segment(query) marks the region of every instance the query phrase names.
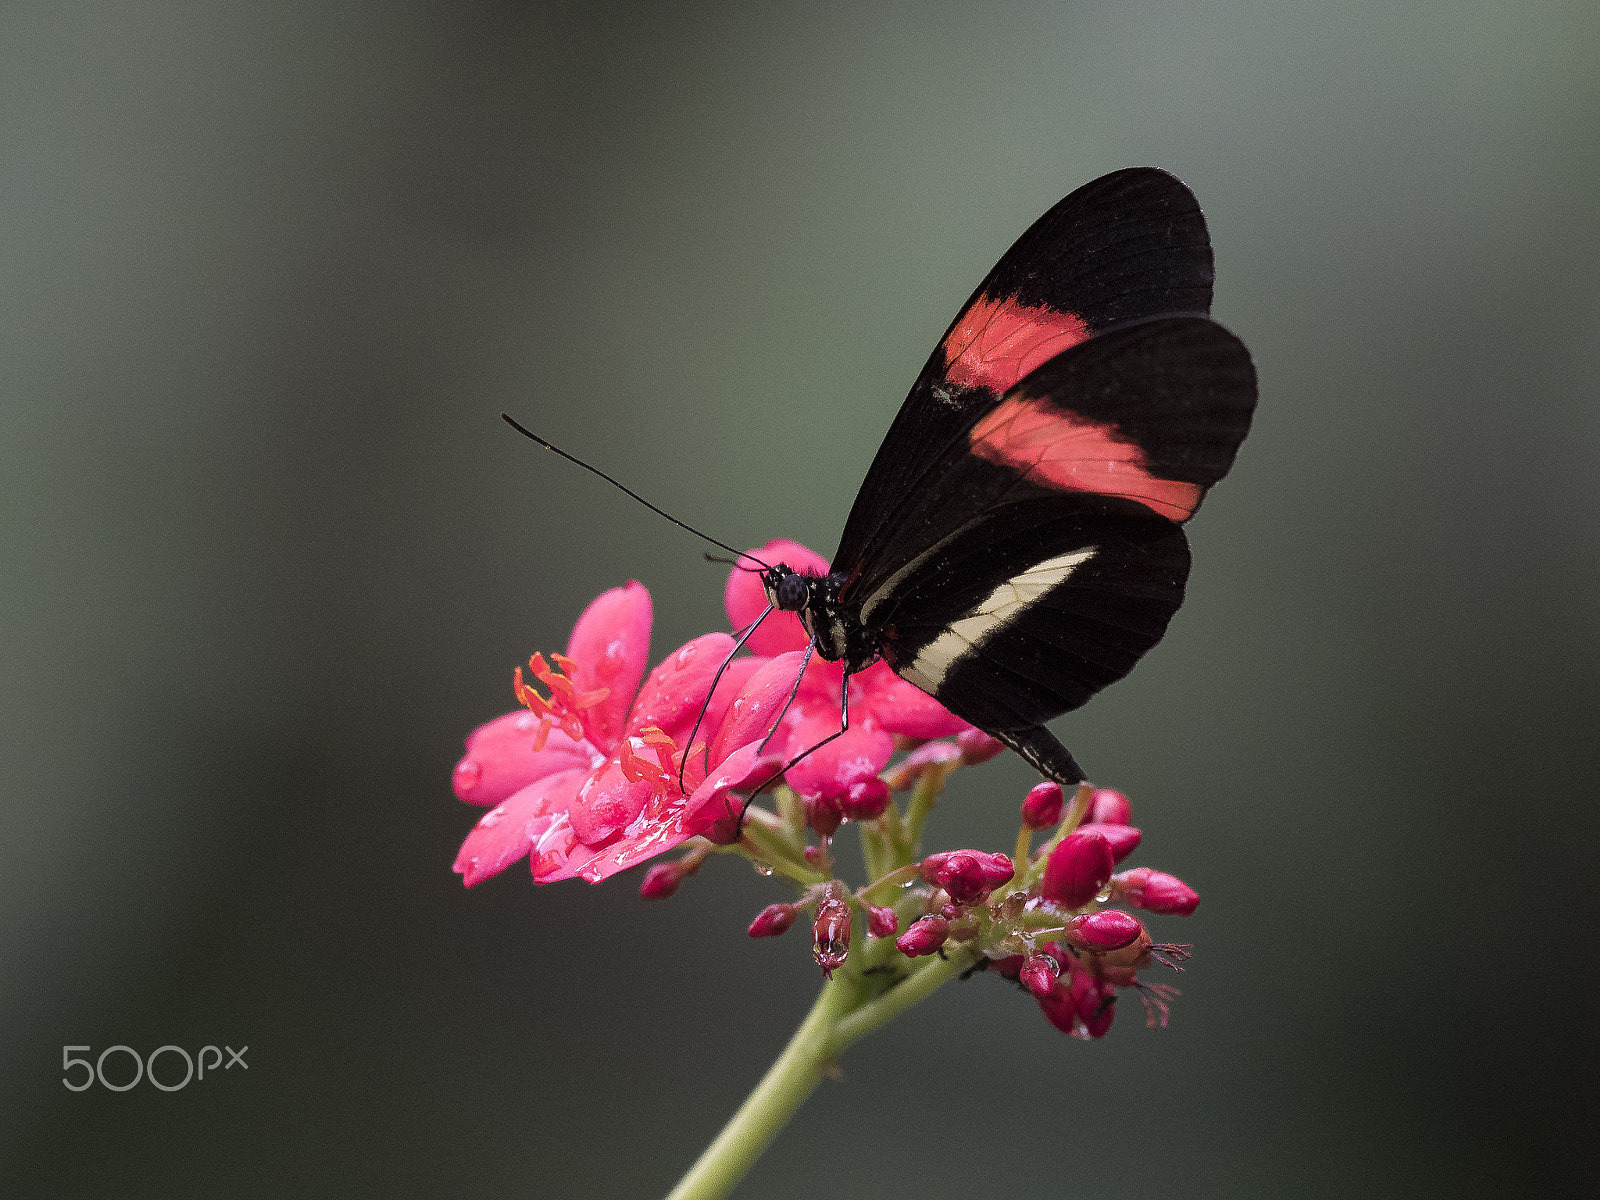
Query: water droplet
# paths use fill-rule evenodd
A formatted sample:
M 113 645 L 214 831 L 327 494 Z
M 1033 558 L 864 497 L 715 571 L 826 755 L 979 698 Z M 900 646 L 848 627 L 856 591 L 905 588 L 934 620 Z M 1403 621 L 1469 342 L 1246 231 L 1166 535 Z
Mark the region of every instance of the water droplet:
M 1112 894 L 1112 888 L 1109 883 L 1096 894 L 1095 899 L 1098 903 L 1105 903 L 1111 900 Z
M 454 784 L 459 794 L 469 793 L 478 783 L 481 777 L 482 771 L 481 765 L 473 758 L 463 758 L 455 767 L 453 773 Z
M 755 860 L 753 865 L 757 873 L 765 877 L 770 877 L 775 874 L 775 870 L 773 866 L 765 861 Z

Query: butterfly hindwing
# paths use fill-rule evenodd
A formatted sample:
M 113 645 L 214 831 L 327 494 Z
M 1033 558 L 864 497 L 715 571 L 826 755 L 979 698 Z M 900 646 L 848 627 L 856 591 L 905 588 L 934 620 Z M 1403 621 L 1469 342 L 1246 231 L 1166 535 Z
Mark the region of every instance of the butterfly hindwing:
M 1182 528 L 1125 499 L 1045 494 L 989 514 L 947 544 L 925 570 L 906 581 L 886 615 L 882 652 L 893 668 L 960 716 L 992 732 L 1024 730 L 1078 707 L 1100 690 L 1124 676 L 1161 637 L 1182 600 L 1190 562 Z
M 873 556 L 899 502 L 913 492 L 948 445 L 1020 379 L 1064 350 L 1119 324 L 1171 312 L 1209 312 L 1212 289 L 1212 254 L 1204 218 L 1191 192 L 1177 178 L 1155 168 L 1130 168 L 1099 178 L 1065 197 L 1023 234 L 981 283 L 940 340 L 905 400 L 857 496 L 834 561 L 843 565 Z

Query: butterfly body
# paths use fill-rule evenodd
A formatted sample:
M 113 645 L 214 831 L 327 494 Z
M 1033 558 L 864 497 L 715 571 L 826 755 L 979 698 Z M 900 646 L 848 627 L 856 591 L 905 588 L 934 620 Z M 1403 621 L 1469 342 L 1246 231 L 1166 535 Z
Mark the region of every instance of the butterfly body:
M 1136 167 L 1103 177 L 1066 197 L 1030 228 L 988 275 L 946 332 L 910 391 L 861 487 L 828 576 L 805 576 L 780 563 L 761 572 L 770 603 L 799 616 L 821 658 L 844 663 L 847 678 L 882 658 L 901 676 L 1012 748 L 1049 778 L 1077 784 L 1085 774 L 1045 725 L 1122 677 L 1161 637 L 1183 597 L 1190 552 L 1181 526 L 1231 465 L 1255 407 L 1256 376 L 1248 353 L 1236 337 L 1209 319 L 1213 260 L 1204 220 L 1189 189 L 1164 171 Z

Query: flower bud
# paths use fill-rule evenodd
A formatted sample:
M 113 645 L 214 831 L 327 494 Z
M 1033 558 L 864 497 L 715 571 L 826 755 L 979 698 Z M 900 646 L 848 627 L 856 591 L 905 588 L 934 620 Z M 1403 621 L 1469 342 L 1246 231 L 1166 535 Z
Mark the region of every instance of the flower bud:
M 804 803 L 808 824 L 820 837 L 829 838 L 837 831 L 843 819 L 839 798 L 832 796 L 821 795 L 805 798 Z
M 1115 789 L 1107 788 L 1099 788 L 1092 793 L 1089 809 L 1085 819 L 1087 823 L 1118 825 L 1127 825 L 1131 817 L 1131 805 L 1126 795 Z
M 1148 868 L 1136 868 L 1113 876 L 1112 883 L 1114 897 L 1134 906 L 1159 914 L 1190 915 L 1199 903 L 1199 894 L 1175 876 Z
M 949 924 L 943 917 L 926 916 L 913 923 L 908 930 L 897 938 L 896 947 L 908 957 L 915 957 L 929 955 L 937 952 L 947 939 Z
M 837 803 L 844 818 L 855 821 L 873 820 L 882 815 L 887 808 L 890 800 L 890 790 L 887 784 L 875 774 L 852 783 Z
M 1120 863 L 1138 847 L 1143 836 L 1139 829 L 1123 824 L 1109 824 L 1087 823 L 1079 827 L 1078 832 L 1091 832 L 1098 833 L 1106 839 L 1111 848 L 1114 863 Z
M 1022 805 L 1022 823 L 1032 830 L 1041 830 L 1054 825 L 1060 821 L 1064 803 L 1062 785 L 1053 781 L 1045 781 L 1033 787 L 1028 793 Z
M 1018 979 L 1020 971 L 1026 960 L 1025 955 L 1017 954 L 991 960 L 989 968 L 1007 979 L 1014 980 Z
M 1071 997 L 1077 1015 L 1082 1023 L 1083 1033 L 1089 1038 L 1101 1038 L 1110 1030 L 1115 1014 L 1116 991 L 1113 986 L 1094 979 L 1082 972 L 1074 976 L 1071 986 Z
M 893 908 L 885 906 L 868 906 L 868 930 L 871 937 L 880 938 L 894 936 L 898 929 L 898 916 Z
M 1041 883 L 1041 896 L 1069 908 L 1079 908 L 1093 900 L 1110 879 L 1114 866 L 1113 852 L 1108 840 L 1099 832 L 1079 829 L 1059 842 L 1051 852 Z
M 1121 949 L 1136 942 L 1145 931 L 1141 922 L 1120 910 L 1110 909 L 1075 917 L 1069 923 L 1063 940 L 1080 950 L 1101 954 Z
M 832 973 L 845 962 L 850 944 L 851 924 L 851 911 L 848 903 L 835 894 L 830 894 L 819 904 L 813 928 L 813 957 L 827 978 L 831 978 Z
M 779 936 L 788 930 L 795 922 L 800 911 L 797 906 L 790 904 L 774 904 L 768 906 L 761 911 L 749 926 L 748 935 L 754 938 Z
M 980 903 L 993 889 L 1011 880 L 1015 872 L 1011 859 L 1003 854 L 993 854 L 967 849 L 939 853 L 926 857 L 918 868 L 924 881 L 942 886 L 956 904 Z
M 946 775 L 961 761 L 963 756 L 960 745 L 946 739 L 928 742 L 914 750 L 909 756 L 889 772 L 887 778 L 888 786 L 894 791 L 908 790 L 916 784 L 924 774 L 930 771 L 939 771 Z
M 654 864 L 647 871 L 641 884 L 640 893 L 641 897 L 647 900 L 668 898 L 675 893 L 685 873 L 676 862 Z
M 1022 983 L 1036 996 L 1048 995 L 1053 989 L 1060 971 L 1060 967 L 1055 958 L 1048 954 L 1041 953 L 1028 956 L 1020 968 L 1019 977 Z
M 961 752 L 962 761 L 966 765 L 976 765 L 988 761 L 996 756 L 1005 748 L 1003 743 L 981 730 L 974 728 L 961 731 L 956 740 Z

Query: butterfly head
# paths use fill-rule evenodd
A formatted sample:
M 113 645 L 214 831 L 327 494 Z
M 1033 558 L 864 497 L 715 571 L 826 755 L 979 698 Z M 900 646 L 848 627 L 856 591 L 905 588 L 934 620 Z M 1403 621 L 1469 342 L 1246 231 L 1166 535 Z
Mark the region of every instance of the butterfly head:
M 800 612 L 806 608 L 811 598 L 810 581 L 785 564 L 780 564 L 762 573 L 762 581 L 769 601 L 781 611 Z

